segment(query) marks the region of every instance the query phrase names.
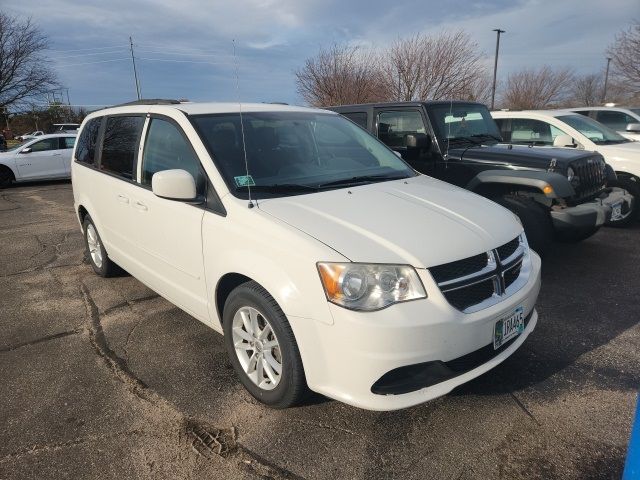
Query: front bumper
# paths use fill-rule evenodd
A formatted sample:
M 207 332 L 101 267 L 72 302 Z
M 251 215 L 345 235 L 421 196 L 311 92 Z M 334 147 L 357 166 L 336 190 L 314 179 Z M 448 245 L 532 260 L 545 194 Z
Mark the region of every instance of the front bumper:
M 613 187 L 601 197 L 585 203 L 576 206 L 563 208 L 551 211 L 551 215 L 554 227 L 560 231 L 567 231 L 577 229 L 586 229 L 600 227 L 611 219 L 613 206 L 619 203 L 623 203 L 623 210 L 631 209 L 635 198 L 622 188 Z
M 509 357 L 525 340 L 535 327 L 538 317 L 534 307 L 540 288 L 540 259 L 534 252 L 530 252 L 531 270 L 527 283 L 519 290 L 501 302 L 477 312 L 465 314 L 453 308 L 444 297 L 426 270 L 419 271 L 428 295 L 427 299 L 397 304 L 377 312 L 355 312 L 333 305 L 329 305 L 335 322 L 331 326 L 316 322 L 313 331 L 303 328 L 305 338 L 298 338 L 298 345 L 312 345 L 311 351 L 306 348 L 301 349 L 307 380 L 311 389 L 327 396 L 357 407 L 372 410 L 396 410 L 416 405 L 446 394 L 456 387 L 488 371 Z M 385 394 L 373 393 L 375 383 L 388 372 L 403 367 L 431 362 L 451 363 L 493 344 L 494 321 L 511 314 L 520 305 L 529 318 L 525 331 L 496 354 L 453 377 L 407 393 Z M 314 356 L 311 362 L 305 360 L 310 356 Z

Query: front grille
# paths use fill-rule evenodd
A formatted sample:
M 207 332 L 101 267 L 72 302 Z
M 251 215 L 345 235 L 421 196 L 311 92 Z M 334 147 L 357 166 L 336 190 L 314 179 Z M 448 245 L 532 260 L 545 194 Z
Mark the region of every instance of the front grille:
M 520 240 L 518 236 L 516 238 L 509 242 L 497 248 L 497 250 L 500 260 L 507 260 L 514 253 L 520 244 Z
M 441 265 L 430 268 L 431 273 L 436 282 L 440 283 L 467 276 L 481 270 L 487 266 L 488 262 L 488 256 L 485 252 L 478 255 L 464 259 Z
M 470 313 L 498 302 L 504 297 L 513 293 L 519 287 L 514 285 L 523 274 L 523 263 L 526 253 L 526 247 L 519 236 L 509 242 L 489 252 L 433 267 L 429 269 L 434 279 L 440 288 L 444 296 L 451 305 L 462 312 Z
M 579 179 L 579 183 L 575 187 L 576 195 L 577 199 L 582 200 L 598 195 L 606 186 L 606 169 L 604 161 L 597 157 L 587 159 L 579 160 L 572 162 L 570 166 L 574 170 L 575 174 Z
M 474 305 L 478 304 L 492 296 L 495 290 L 492 278 L 488 279 L 472 285 L 445 292 L 443 293 L 451 305 L 460 310 L 464 310 Z

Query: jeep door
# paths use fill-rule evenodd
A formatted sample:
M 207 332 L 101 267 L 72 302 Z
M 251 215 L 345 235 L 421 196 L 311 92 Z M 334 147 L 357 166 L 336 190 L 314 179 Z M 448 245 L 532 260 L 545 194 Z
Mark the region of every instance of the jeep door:
M 421 109 L 417 107 L 409 109 L 389 107 L 375 109 L 375 132 L 379 139 L 392 149 L 400 154 L 404 160 L 416 170 L 429 175 L 436 176 L 437 155 L 434 155 L 433 144 L 430 140 L 430 133 L 427 129 L 427 125 Z M 415 139 L 416 145 L 411 143 L 411 136 Z
M 199 160 L 188 139 L 178 124 L 166 117 L 151 116 L 146 127 L 138 172 L 139 186 L 131 200 L 141 267 L 144 271 L 140 276 L 149 286 L 199 319 L 205 322 L 209 317 L 208 312 L 202 250 L 202 219 L 205 211 L 203 202 L 187 202 L 158 197 L 152 191 L 152 178 L 156 172 L 173 169 L 187 170 L 196 180 L 197 194 L 203 201 L 206 193 L 207 179 Z
M 66 170 L 62 159 L 63 151 L 59 147 L 59 137 L 53 137 L 40 140 L 30 144 L 16 153 L 16 164 L 20 180 L 51 178 L 58 178 L 68 176 L 68 170 Z

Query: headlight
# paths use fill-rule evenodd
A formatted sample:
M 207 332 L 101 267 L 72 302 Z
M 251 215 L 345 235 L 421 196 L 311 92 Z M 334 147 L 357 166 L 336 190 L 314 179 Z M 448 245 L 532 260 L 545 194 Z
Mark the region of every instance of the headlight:
M 328 300 L 333 303 L 352 310 L 369 311 L 378 310 L 396 303 L 427 297 L 422 283 L 413 267 L 402 265 L 368 264 L 352 263 L 322 263 L 317 264 L 321 280 Z
M 567 177 L 572 186 L 577 187 L 580 183 L 580 177 L 576 176 L 575 172 L 572 167 L 568 167 L 567 172 Z

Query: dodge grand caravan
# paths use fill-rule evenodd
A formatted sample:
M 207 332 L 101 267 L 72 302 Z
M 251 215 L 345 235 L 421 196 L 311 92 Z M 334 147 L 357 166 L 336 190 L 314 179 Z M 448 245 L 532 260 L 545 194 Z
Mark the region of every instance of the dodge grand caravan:
M 197 319 L 223 334 L 231 363 L 245 388 L 262 403 L 281 408 L 297 404 L 309 389 L 358 407 L 376 410 L 392 410 L 419 404 L 444 394 L 498 365 L 520 347 L 537 323 L 535 304 L 540 286 L 540 259 L 528 246 L 521 224 L 510 211 L 477 195 L 416 172 L 376 138 L 334 112 L 281 105 L 159 102 L 142 101 L 94 112 L 84 120 L 74 152 L 72 175 L 75 207 L 85 238 L 89 261 L 97 274 L 107 278 L 121 267 Z

